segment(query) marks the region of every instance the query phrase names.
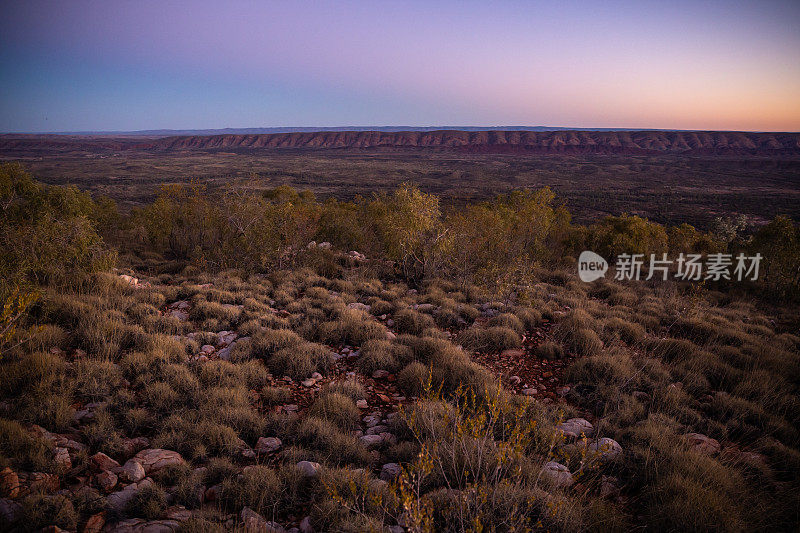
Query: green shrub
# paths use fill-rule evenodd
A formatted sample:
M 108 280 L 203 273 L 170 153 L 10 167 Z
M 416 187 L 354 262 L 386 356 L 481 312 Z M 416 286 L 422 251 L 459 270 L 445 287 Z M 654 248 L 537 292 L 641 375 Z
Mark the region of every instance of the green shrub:
M 502 327 L 510 329 L 514 331 L 519 335 L 524 335 L 526 327 L 522 320 L 514 314 L 508 313 L 502 313 L 488 320 L 488 326 L 493 327 Z
M 51 525 L 68 530 L 76 529 L 78 517 L 72 502 L 63 495 L 32 494 L 23 499 L 21 503 L 22 509 L 22 516 L 20 522 L 26 530 L 35 531 Z
M 162 517 L 167 507 L 167 497 L 165 492 L 157 483 L 152 483 L 143 487 L 139 488 L 125 506 L 125 512 L 128 516 L 135 517 L 145 518 L 149 520 L 154 520 Z
M 536 356 L 548 360 L 557 360 L 563 358 L 564 354 L 562 346 L 560 344 L 550 341 L 545 341 L 536 346 Z
M 305 342 L 297 345 L 279 350 L 269 359 L 268 364 L 273 374 L 281 376 L 287 375 L 296 380 L 308 378 L 314 372 L 324 373 L 332 361 L 332 354 L 329 349 L 322 345 L 309 342 Z
M 429 368 L 422 364 L 416 361 L 409 364 L 398 374 L 397 379 L 399 388 L 407 394 L 411 396 L 420 396 L 427 386 L 431 378 L 431 372 Z
M 331 422 L 345 430 L 352 430 L 356 428 L 360 421 L 360 411 L 356 406 L 353 400 L 347 396 L 334 392 L 321 395 L 314 403 L 309 410 L 309 415 L 318 417 Z
M 360 370 L 366 374 L 370 374 L 376 370 L 386 370 L 390 372 L 396 372 L 413 357 L 412 351 L 409 347 L 386 340 L 369 340 L 361 347 L 360 354 L 357 363 Z
M 486 328 L 472 327 L 463 331 L 456 337 L 456 341 L 467 349 L 482 352 L 496 352 L 508 349 L 518 349 L 523 345 L 520 337 L 516 332 L 509 328 L 505 327 L 492 327 Z
M 406 308 L 396 312 L 393 317 L 395 330 L 399 333 L 405 333 L 417 335 L 421 334 L 424 329 L 437 326 L 434 320 L 430 315 Z
M 242 507 L 248 507 L 256 512 L 265 516 L 271 516 L 277 511 L 276 506 L 280 500 L 281 482 L 274 469 L 261 465 L 253 465 L 244 469 L 238 478 L 229 478 L 222 482 L 222 501 L 226 508 L 234 512 L 240 511 Z

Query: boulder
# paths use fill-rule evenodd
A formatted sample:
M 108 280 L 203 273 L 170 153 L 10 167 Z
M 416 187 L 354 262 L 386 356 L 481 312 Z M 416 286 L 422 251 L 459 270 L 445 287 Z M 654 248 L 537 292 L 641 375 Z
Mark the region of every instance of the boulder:
M 106 512 L 101 512 L 90 516 L 83 528 L 82 533 L 100 533 L 105 525 L 106 521 Z
M 114 533 L 173 533 L 179 531 L 181 527 L 180 522 L 173 520 L 157 520 L 147 521 L 139 518 L 135 518 L 121 521 L 115 524 L 113 528 Z
M 262 454 L 266 454 L 273 453 L 279 450 L 282 446 L 282 442 L 279 438 L 275 437 L 260 437 L 254 449 L 256 453 Z
M 71 460 L 68 449 L 64 447 L 55 447 L 54 450 L 54 463 L 60 468 L 64 470 L 69 470 L 72 466 Z
M 245 532 L 250 533 L 285 533 L 285 529 L 277 523 L 268 521 L 262 516 L 248 507 L 244 507 L 239 515 Z
M 18 475 L 9 467 L 5 467 L 0 473 L 0 497 L 9 498 L 15 498 L 19 496 L 20 486 L 20 481 Z
M 380 445 L 384 442 L 384 437 L 380 434 L 370 434 L 360 437 L 359 440 L 367 447 L 376 447 Z
M 296 466 L 305 477 L 316 477 L 319 473 L 321 467 L 319 463 L 308 461 L 299 461 Z
M 398 477 L 401 472 L 401 468 L 399 464 L 395 463 L 387 463 L 382 466 L 381 471 L 379 476 L 381 480 L 388 481 L 386 482 L 392 481 Z
M 152 482 L 148 477 L 139 482 L 128 485 L 121 490 L 110 494 L 106 499 L 106 503 L 107 509 L 115 513 L 119 513 L 123 512 L 126 506 L 140 489 L 152 484 Z
M 117 485 L 118 481 L 118 476 L 110 471 L 106 470 L 101 472 L 95 476 L 95 481 L 100 488 L 104 491 L 109 492 Z
M 594 429 L 592 424 L 583 418 L 572 418 L 558 425 L 557 428 L 563 433 L 566 438 L 573 439 L 580 438 L 584 436 L 588 437 L 592 436 Z
M 140 463 L 144 469 L 147 475 L 158 471 L 167 466 L 184 464 L 185 462 L 181 455 L 177 452 L 163 449 L 146 449 L 137 453 L 132 460 Z
M 600 460 L 603 462 L 611 461 L 618 457 L 622 452 L 622 448 L 617 441 L 613 440 L 614 439 L 604 437 L 593 442 L 589 446 L 589 450 L 599 455 Z
M 129 482 L 136 483 L 145 478 L 146 472 L 142 464 L 134 459 L 130 459 L 119 469 L 115 471 L 119 476 L 122 479 Z
M 314 530 L 312 526 L 310 517 L 306 516 L 300 521 L 299 528 L 300 533 L 314 533 Z
M 696 452 L 706 455 L 712 456 L 718 454 L 721 448 L 720 444 L 717 440 L 702 434 L 696 433 L 690 433 L 684 436 L 691 449 Z
M 11 499 L 5 498 L 0 498 L 0 523 L 6 522 L 7 523 L 14 523 L 22 514 L 23 510 L 20 504 Z
M 119 463 L 102 452 L 98 452 L 91 457 L 90 461 L 93 468 L 101 471 L 106 470 L 110 471 L 120 467 Z
M 573 485 L 575 481 L 573 476 L 565 465 L 552 461 L 551 461 L 544 464 L 541 471 L 541 475 L 556 487 L 568 487 Z

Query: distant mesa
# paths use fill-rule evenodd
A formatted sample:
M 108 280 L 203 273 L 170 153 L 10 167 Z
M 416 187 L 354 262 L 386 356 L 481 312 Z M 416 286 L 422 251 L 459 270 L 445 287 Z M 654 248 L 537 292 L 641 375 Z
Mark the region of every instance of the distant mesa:
M 637 154 L 660 153 L 761 153 L 768 154 L 781 153 L 800 154 L 800 134 L 715 132 L 609 131 L 483 131 L 475 132 L 444 130 L 440 131 L 372 132 L 303 132 L 247 135 L 180 136 L 163 138 L 139 144 L 134 148 L 157 151 L 300 148 L 309 149 L 361 148 L 423 148 L 456 149 L 471 152 L 499 152 L 568 153 Z
M 800 133 L 771 133 L 645 130 L 637 131 L 592 131 L 562 130 L 550 131 L 504 130 L 466 131 L 446 129 L 433 131 L 334 131 L 290 132 L 263 134 L 231 134 L 160 136 L 66 135 L 0 135 L 0 151 L 37 150 L 66 151 L 80 149 L 92 151 L 125 150 L 156 152 L 192 151 L 240 151 L 280 149 L 420 149 L 451 150 L 480 153 L 583 154 L 612 154 L 635 155 L 640 154 L 733 155 L 737 154 L 760 155 L 800 155 Z

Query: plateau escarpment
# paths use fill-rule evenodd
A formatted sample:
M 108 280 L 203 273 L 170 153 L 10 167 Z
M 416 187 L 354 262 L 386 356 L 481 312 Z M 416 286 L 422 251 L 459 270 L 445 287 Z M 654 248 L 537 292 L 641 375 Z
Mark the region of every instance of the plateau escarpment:
M 532 153 L 577 154 L 587 153 L 608 154 L 765 154 L 800 154 L 800 134 L 791 133 L 641 131 L 564 131 L 542 132 L 518 131 L 490 131 L 474 132 L 444 130 L 424 132 L 313 132 L 242 135 L 179 136 L 163 138 L 135 145 L 130 149 L 162 151 L 299 148 L 308 149 L 355 148 L 434 148 L 481 152 L 523 151 Z

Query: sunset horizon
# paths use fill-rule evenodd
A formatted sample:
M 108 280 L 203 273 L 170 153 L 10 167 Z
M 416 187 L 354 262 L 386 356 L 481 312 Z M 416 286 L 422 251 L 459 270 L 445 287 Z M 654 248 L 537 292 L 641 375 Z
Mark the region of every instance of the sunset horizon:
M 190 4 L 81 2 L 33 2 L 6 7 L 0 25 L 0 63 L 6 82 L 0 91 L 0 131 L 16 133 L 274 127 L 372 125 L 434 126 L 528 124 L 576 129 L 587 128 L 791 132 L 800 131 L 800 7 L 794 1 L 682 3 L 666 5 L 650 2 L 570 3 L 562 6 L 545 2 L 504 2 L 488 6 L 476 2 L 342 3 L 279 2 L 218 4 L 207 0 Z

